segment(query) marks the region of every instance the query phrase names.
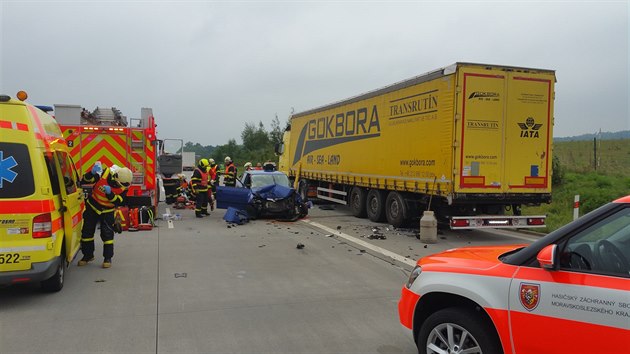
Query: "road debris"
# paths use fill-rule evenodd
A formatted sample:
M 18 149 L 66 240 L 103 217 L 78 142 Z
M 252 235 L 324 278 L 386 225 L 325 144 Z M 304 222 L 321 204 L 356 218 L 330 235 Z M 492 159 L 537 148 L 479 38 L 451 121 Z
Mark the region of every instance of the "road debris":
M 304 244 L 300 243 L 298 243 L 296 247 L 298 249 L 302 249 L 306 246 Z

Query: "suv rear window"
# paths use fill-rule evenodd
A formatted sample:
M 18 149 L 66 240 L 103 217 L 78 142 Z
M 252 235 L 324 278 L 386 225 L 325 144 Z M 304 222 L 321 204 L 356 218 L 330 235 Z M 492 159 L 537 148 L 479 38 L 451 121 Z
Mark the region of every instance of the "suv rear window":
M 17 198 L 28 196 L 33 194 L 35 190 L 33 173 L 31 165 L 31 161 L 28 148 L 25 144 L 0 142 L 0 199 Z

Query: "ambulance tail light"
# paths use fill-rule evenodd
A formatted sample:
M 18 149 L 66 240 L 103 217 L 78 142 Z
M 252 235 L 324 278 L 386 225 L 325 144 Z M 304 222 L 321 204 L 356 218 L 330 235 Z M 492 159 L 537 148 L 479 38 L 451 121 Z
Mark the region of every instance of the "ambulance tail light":
M 50 213 L 37 215 L 33 220 L 32 229 L 33 230 L 32 234 L 32 238 L 45 238 L 52 237 L 52 221 Z
M 540 226 L 545 225 L 545 218 L 528 218 L 527 220 L 527 224 L 530 226 Z

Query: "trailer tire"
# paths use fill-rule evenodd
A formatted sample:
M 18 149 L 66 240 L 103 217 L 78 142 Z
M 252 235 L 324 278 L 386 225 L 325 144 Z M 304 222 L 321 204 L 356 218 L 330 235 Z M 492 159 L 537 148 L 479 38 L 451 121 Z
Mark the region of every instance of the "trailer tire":
M 301 179 L 298 183 L 298 191 L 297 191 L 303 202 L 309 201 L 308 200 L 308 187 L 309 185 L 308 180 Z
M 374 222 L 381 222 L 385 220 L 385 204 L 386 196 L 384 191 L 376 189 L 371 189 L 368 193 L 366 199 L 366 213 L 369 219 Z
M 351 190 L 349 199 L 351 211 L 355 217 L 364 218 L 366 217 L 366 192 L 363 188 L 355 186 Z
M 397 192 L 393 191 L 388 194 L 386 201 L 386 206 L 385 210 L 388 223 L 396 227 L 400 227 L 404 226 L 406 219 L 408 214 L 406 205 L 402 196 Z

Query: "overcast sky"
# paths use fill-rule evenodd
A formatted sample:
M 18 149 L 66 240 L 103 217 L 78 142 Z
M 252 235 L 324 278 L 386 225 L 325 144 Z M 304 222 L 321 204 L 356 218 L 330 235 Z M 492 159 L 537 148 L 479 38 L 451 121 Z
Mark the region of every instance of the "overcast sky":
M 29 102 L 36 104 L 77 104 L 91 110 L 99 106 L 115 106 L 129 117 L 139 117 L 141 107 L 153 107 L 160 138 L 178 138 L 207 145 L 225 144 L 232 137 L 241 142 L 240 135 L 246 122 L 262 122 L 268 130 L 275 115 L 284 123 L 293 109 L 299 112 L 369 91 L 458 62 L 475 62 L 557 70 L 554 136 L 559 137 L 604 131 L 629 130 L 629 1 L 408 1 L 404 2 L 328 1 L 165 2 L 151 1 L 0 1 L 0 92 L 14 96 L 21 88 L 29 93 Z

